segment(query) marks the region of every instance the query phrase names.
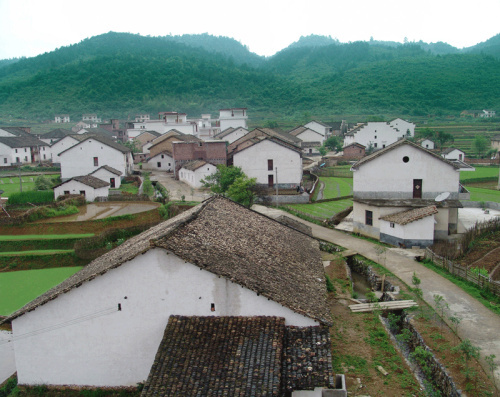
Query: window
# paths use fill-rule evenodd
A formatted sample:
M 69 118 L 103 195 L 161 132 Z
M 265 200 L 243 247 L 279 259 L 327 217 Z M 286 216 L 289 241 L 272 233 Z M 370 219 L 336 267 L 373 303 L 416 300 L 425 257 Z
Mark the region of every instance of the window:
M 98 161 L 98 157 L 95 157 L 93 158 L 94 166 L 98 166 L 99 162 Z
M 18 149 L 15 149 L 15 153 L 18 153 Z
M 164 157 L 163 153 L 161 156 L 162 160 Z
M 157 168 L 161 168 L 161 162 L 157 162 Z
M 273 169 L 273 160 L 271 159 L 269 159 L 267 160 L 268 164 L 268 171 L 272 171 Z
M 374 136 L 374 139 L 377 139 L 377 136 Z
M 211 311 L 214 312 L 215 312 L 215 303 L 211 303 Z
M 85 198 L 85 192 L 86 191 L 82 190 L 79 192 L 81 196 L 82 194 Z
M 168 163 L 168 166 L 171 166 L 171 163 Z
M 26 160 L 24 161 L 28 161 L 28 157 L 26 155 L 24 159 Z
M 4 162 L 6 165 L 7 161 L 7 158 L 4 158 Z
M 365 213 L 365 224 L 371 226 L 373 225 L 373 212 L 368 210 L 366 210 Z
M 65 195 L 69 195 L 70 193 L 70 191 L 66 191 L 65 189 L 64 194 Z
M 390 222 L 390 227 L 392 228 L 396 227 L 395 226 L 394 222 Z
M 402 160 L 403 160 L 404 163 L 408 163 L 409 161 L 409 157 L 408 156 L 404 156 Z
M 43 157 L 44 161 L 46 159 L 46 155 L 44 153 Z
M 374 147 L 377 148 L 378 146 L 378 144 L 376 143 L 374 143 Z

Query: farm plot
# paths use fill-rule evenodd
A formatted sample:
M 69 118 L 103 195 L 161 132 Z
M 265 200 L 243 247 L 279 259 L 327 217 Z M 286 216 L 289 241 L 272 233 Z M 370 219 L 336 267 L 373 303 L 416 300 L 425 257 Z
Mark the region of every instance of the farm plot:
M 328 199 L 346 196 L 352 195 L 352 190 L 353 178 L 323 177 L 319 178 L 325 185 L 323 192 L 323 199 Z
M 337 213 L 347 208 L 352 205 L 352 200 L 346 199 L 342 200 L 326 202 L 309 204 L 294 204 L 287 206 L 291 208 L 315 217 L 325 219 L 330 218 Z

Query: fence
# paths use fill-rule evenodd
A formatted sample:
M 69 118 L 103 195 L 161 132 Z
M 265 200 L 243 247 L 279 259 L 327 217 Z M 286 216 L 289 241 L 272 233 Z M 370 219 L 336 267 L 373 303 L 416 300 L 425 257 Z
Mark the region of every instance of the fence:
M 476 285 L 480 288 L 488 288 L 491 292 L 497 296 L 500 296 L 500 282 L 492 280 L 489 276 L 485 276 L 472 271 L 469 267 L 465 267 L 438 255 L 428 248 L 426 248 L 425 253 L 426 259 L 429 259 L 436 265 L 447 270 L 451 274 L 459 277 Z

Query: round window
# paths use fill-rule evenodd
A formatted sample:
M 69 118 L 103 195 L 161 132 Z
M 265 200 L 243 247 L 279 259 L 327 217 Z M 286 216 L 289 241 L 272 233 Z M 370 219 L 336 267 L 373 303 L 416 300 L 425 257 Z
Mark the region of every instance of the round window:
M 404 156 L 403 158 L 403 162 L 406 163 L 410 162 L 409 161 L 409 157 L 408 156 Z

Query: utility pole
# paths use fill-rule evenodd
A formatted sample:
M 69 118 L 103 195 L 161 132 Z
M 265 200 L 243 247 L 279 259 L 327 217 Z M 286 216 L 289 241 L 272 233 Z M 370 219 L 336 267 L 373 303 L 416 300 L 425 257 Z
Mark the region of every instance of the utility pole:
M 276 207 L 280 206 L 279 205 L 279 204 L 278 197 L 279 199 L 278 190 L 278 172 L 277 167 L 275 167 L 276 181 Z
M 21 170 L 21 163 L 19 163 L 19 175 L 20 189 L 21 194 L 22 192 L 22 185 Z

